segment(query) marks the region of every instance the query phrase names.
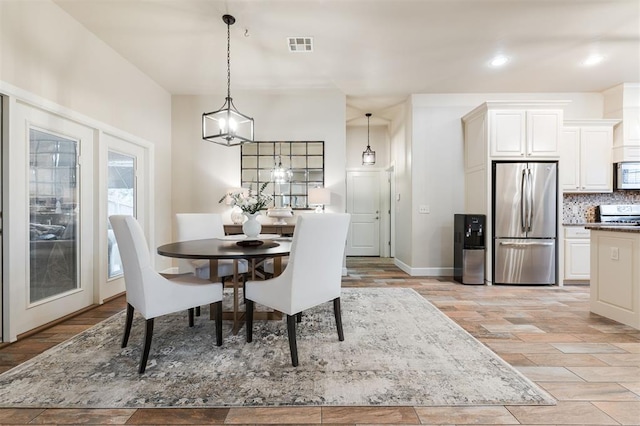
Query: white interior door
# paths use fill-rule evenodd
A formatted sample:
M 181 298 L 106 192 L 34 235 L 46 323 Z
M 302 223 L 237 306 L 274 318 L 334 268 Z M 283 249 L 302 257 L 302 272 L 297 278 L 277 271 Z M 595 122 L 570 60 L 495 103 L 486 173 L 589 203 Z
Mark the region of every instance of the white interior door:
M 381 192 L 379 171 L 352 171 L 347 173 L 347 212 L 351 214 L 351 221 L 347 243 L 346 256 L 380 256 L 380 215 L 381 211 L 380 196 Z
M 4 239 L 8 240 L 12 251 L 6 255 L 6 280 L 9 284 L 10 313 L 9 340 L 13 341 L 20 334 L 91 305 L 94 301 L 93 253 L 94 181 L 92 162 L 95 139 L 94 129 L 19 101 L 15 103 L 10 138 L 13 144 L 6 150 L 8 174 L 12 179 L 8 194 Z

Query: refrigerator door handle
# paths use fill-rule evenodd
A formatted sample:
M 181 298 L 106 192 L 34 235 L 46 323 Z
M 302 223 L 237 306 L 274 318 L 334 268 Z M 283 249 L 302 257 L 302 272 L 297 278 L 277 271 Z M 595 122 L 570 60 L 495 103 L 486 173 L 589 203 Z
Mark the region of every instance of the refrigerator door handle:
M 520 213 L 521 229 L 524 234 L 527 230 L 526 215 L 527 208 L 526 210 L 526 204 L 527 200 L 526 195 L 526 174 L 527 170 L 523 168 L 522 173 L 521 185 L 520 196 Z
M 502 246 L 511 246 L 520 247 L 539 246 L 552 246 L 556 243 L 552 242 L 500 242 L 499 244 Z
M 527 232 L 532 232 L 533 214 L 534 207 L 533 186 L 533 178 L 532 174 L 531 169 L 527 169 L 527 175 L 528 183 L 527 187 L 528 193 L 528 219 Z

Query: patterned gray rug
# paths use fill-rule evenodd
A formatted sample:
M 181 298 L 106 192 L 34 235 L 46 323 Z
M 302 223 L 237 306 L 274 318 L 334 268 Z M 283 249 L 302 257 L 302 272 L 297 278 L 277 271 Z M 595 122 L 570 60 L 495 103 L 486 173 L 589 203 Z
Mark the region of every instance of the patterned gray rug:
M 236 337 L 226 327 L 223 346 L 215 347 L 214 322 L 209 320 L 206 310 L 192 329 L 187 326 L 186 312 L 156 319 L 154 338 L 146 373 L 137 375 L 143 334 L 143 319 L 136 316 L 128 348 L 120 349 L 124 318 L 124 311 L 0 376 L 0 407 L 119 408 L 319 405 L 368 405 L 411 406 L 504 404 L 509 405 L 555 404 L 555 400 L 523 376 L 466 332 L 412 289 L 343 289 L 342 303 L 345 341 L 338 342 L 331 303 L 307 312 L 298 328 L 298 345 L 300 364 L 297 368 L 291 367 L 285 321 L 255 321 L 253 344 L 245 342 L 244 327 Z

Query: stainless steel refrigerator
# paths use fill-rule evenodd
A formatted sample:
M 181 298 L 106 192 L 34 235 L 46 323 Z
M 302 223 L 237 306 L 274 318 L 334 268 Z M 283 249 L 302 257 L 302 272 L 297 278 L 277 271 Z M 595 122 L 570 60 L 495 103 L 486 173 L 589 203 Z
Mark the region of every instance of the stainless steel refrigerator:
M 557 284 L 557 206 L 558 182 L 556 162 L 493 162 L 493 284 Z

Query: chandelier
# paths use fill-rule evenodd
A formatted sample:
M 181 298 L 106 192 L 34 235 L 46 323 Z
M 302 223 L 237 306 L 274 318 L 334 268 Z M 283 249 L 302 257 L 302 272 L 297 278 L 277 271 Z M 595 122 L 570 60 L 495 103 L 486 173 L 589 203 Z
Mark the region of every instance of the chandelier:
M 227 96 L 225 102 L 219 110 L 212 112 L 202 114 L 202 139 L 226 146 L 233 146 L 254 141 L 254 119 L 239 112 L 233 102 L 230 92 L 230 82 L 231 78 L 230 69 L 230 26 L 235 23 L 235 18 L 230 15 L 224 15 L 222 18 L 227 27 Z
M 371 113 L 366 113 L 367 121 L 367 146 L 365 151 L 363 151 L 362 158 L 362 165 L 374 165 L 376 160 L 376 156 L 375 151 L 371 150 L 369 142 L 370 128 L 370 121 Z

